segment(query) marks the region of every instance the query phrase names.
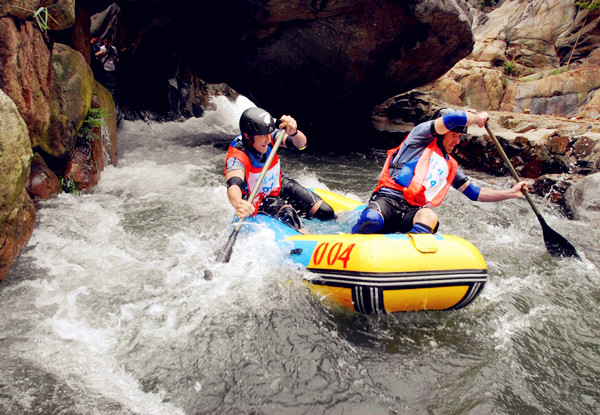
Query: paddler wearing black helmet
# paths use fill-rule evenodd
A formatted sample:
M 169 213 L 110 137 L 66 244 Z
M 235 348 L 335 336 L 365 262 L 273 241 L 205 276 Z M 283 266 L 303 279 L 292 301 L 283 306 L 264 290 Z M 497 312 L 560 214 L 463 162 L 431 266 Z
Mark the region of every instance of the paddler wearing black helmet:
M 527 182 L 522 181 L 507 189 L 492 189 L 476 185 L 464 174 L 451 154 L 456 145 L 460 142 L 462 135 L 467 133 L 467 126 L 474 125 L 484 127 L 489 117 L 487 112 L 474 112 L 442 108 L 436 112 L 433 119 L 416 125 L 400 144 L 387 152 L 387 158 L 376 187 L 367 206 L 352 229 L 352 233 L 435 233 L 439 226 L 438 216 L 433 209 L 441 204 L 450 187 L 454 187 L 473 201 L 492 202 L 521 197 L 523 189 L 528 190 Z
M 276 119 L 266 110 L 254 106 L 244 111 L 240 118 L 240 134 L 230 144 L 226 158 L 225 175 L 228 197 L 238 217 L 243 218 L 260 212 L 274 217 L 303 233 L 305 230 L 300 217 L 315 218 L 326 220 L 336 218 L 333 209 L 317 195 L 282 173 L 278 155 L 276 154 L 263 179 L 256 196 L 252 201 L 247 200 L 253 189 L 272 149 L 274 138 L 279 130 L 285 130 L 285 136 L 280 146 L 296 150 L 303 150 L 307 143 L 307 138 L 303 132 L 298 130 L 297 121 L 287 114 Z

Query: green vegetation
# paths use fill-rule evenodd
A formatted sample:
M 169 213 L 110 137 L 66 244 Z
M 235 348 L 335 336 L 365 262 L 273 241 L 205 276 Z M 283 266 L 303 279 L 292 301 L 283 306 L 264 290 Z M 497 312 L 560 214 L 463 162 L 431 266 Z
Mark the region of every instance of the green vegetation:
M 108 110 L 105 108 L 90 108 L 84 119 L 80 128 L 78 132 L 78 138 L 86 139 L 91 140 L 96 140 L 100 139 L 100 136 L 94 132 L 95 128 L 104 126 L 105 124 L 104 119 L 109 116 L 106 112 Z
M 600 6 L 600 2 L 597 1 L 599 0 L 590 0 L 592 1 L 586 0 L 588 1 L 576 1 L 574 4 L 583 9 L 587 9 L 594 10 L 599 8 Z
M 504 62 L 504 71 L 506 75 L 511 76 L 516 74 L 517 70 L 516 65 L 513 61 L 507 60 L 505 61 Z
M 72 193 L 78 196 L 82 195 L 81 194 L 80 190 L 77 188 L 77 184 L 75 182 L 72 178 L 67 178 L 60 176 L 59 180 L 61 187 L 65 193 Z

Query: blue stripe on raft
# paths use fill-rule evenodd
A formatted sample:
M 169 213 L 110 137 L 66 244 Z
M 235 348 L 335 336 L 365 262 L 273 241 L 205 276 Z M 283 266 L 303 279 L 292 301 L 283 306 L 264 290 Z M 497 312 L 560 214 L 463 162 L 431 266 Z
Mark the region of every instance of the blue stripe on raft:
M 293 245 L 294 249 L 291 254 L 290 257 L 294 262 L 305 267 L 309 266 L 313 253 L 319 241 L 293 241 Z

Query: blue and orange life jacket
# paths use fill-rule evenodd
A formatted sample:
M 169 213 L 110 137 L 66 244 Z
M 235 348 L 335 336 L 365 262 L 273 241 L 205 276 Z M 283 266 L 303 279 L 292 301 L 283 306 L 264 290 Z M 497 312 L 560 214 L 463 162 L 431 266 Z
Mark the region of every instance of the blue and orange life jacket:
M 405 164 L 412 167 L 412 178 L 408 186 L 404 186 L 399 183 L 390 177 L 389 172 L 391 161 L 400 148 L 401 144 L 397 147 L 392 149 L 387 152 L 387 159 L 380 175 L 379 181 L 375 191 L 379 190 L 383 187 L 390 188 L 402 192 L 407 202 L 414 206 L 429 207 L 439 206 L 445 197 L 453 181 L 458 169 L 458 164 L 454 158 L 449 155 L 444 156 L 443 152 L 439 147 L 435 138 L 429 145 L 428 145 L 415 163 L 412 160 Z

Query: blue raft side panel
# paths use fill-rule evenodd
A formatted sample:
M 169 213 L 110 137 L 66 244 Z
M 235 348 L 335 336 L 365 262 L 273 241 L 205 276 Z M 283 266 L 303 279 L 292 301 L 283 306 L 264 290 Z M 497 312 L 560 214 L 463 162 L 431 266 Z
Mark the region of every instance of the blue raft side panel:
M 275 233 L 275 241 L 281 242 L 292 236 L 301 235 L 298 231 L 270 216 L 258 213 L 255 217 L 247 218 L 246 223 L 267 227 Z M 308 267 L 313 253 L 318 243 L 317 239 L 312 241 L 285 241 L 290 245 L 285 247 L 290 253 L 289 258 L 294 262 L 304 267 Z M 401 233 L 382 235 L 387 238 L 395 240 L 406 240 L 410 237 Z M 240 232 L 251 232 L 252 227 L 242 227 Z M 436 234 L 432 235 L 438 240 L 444 240 L 443 236 Z M 361 209 L 365 206 L 360 206 Z

